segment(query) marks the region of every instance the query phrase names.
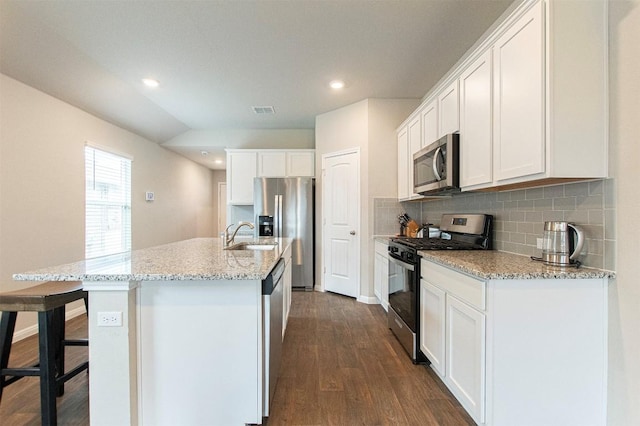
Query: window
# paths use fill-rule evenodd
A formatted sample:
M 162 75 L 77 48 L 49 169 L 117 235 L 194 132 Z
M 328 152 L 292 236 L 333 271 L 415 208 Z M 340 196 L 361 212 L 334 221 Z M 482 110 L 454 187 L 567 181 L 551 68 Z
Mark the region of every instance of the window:
M 131 250 L 131 160 L 127 158 L 103 151 L 86 145 L 85 150 L 86 193 L 85 198 L 85 259 L 125 252 Z

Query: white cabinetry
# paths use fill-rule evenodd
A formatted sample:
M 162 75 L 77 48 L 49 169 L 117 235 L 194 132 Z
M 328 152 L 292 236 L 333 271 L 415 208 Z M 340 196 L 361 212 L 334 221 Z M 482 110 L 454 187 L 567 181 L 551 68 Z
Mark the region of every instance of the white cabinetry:
M 286 169 L 287 164 L 286 159 L 286 152 L 282 151 L 262 151 L 257 153 L 258 158 L 257 165 L 258 165 L 257 176 L 262 177 L 283 177 L 287 176 Z
M 423 352 L 432 363 L 432 367 L 475 421 L 479 423 L 484 423 L 484 414 L 485 370 L 484 366 L 485 348 L 485 315 L 483 311 L 485 304 L 485 282 L 423 260 L 421 264 L 420 327 L 421 331 L 420 346 Z
M 258 167 L 257 176 L 264 177 L 313 177 L 315 168 L 315 155 L 313 150 L 297 150 L 293 151 L 283 150 L 257 150 L 258 160 Z
M 445 317 L 446 313 L 445 300 L 445 292 L 437 286 L 431 284 L 421 278 L 420 291 L 420 348 L 423 353 L 431 361 L 431 366 L 441 377 L 445 377 Z
M 227 204 L 234 205 L 249 205 L 253 204 L 253 181 L 256 176 L 257 154 L 254 150 L 246 152 L 240 151 L 227 151 Z
M 499 181 L 545 172 L 544 127 L 544 60 L 543 5 L 542 1 L 523 16 L 496 41 L 493 49 L 495 77 L 495 101 L 494 106 L 495 118 L 494 137 L 495 179 Z
M 456 298 L 453 294 L 446 294 L 446 367 L 445 380 L 449 388 L 473 418 L 479 423 L 483 423 L 485 406 L 484 398 L 485 386 L 485 315 Z
M 474 420 L 481 425 L 576 425 L 581 424 L 606 425 L 607 311 L 607 279 L 498 279 L 482 280 L 424 259 L 421 263 L 420 310 L 420 348 L 431 362 L 431 366 Z
M 413 177 L 413 154 L 420 150 L 422 142 L 421 137 L 422 132 L 421 125 L 421 117 L 420 113 L 416 113 L 399 132 L 397 137 L 398 147 L 398 200 L 407 200 L 421 198 L 422 196 L 414 193 Z
M 292 177 L 315 177 L 315 155 L 314 151 L 288 151 L 286 154 L 286 175 Z
M 406 126 L 400 130 L 397 136 L 398 152 L 398 200 L 404 200 L 408 199 L 410 195 L 408 178 L 409 174 L 408 167 L 409 147 L 408 142 L 408 130 Z
M 531 187 L 578 180 L 608 177 L 608 18 L 607 1 L 523 0 L 483 39 L 428 94 L 428 98 L 414 113 L 423 112 L 423 145 L 431 143 L 432 121 L 436 116 L 438 137 L 460 130 L 461 184 L 463 191 L 490 188 Z M 413 113 L 401 127 L 405 127 L 412 118 Z M 430 105 L 436 99 L 437 107 Z
M 388 295 L 389 291 L 388 278 L 389 269 L 388 260 L 388 244 L 376 240 L 375 245 L 374 272 L 374 293 L 380 302 L 385 311 L 388 311 Z
M 315 169 L 315 150 L 227 150 L 227 204 L 232 205 L 253 205 L 253 181 L 256 176 L 261 177 L 313 177 Z
M 460 78 L 460 184 L 463 190 L 471 186 L 492 183 L 492 94 L 491 49 L 487 51 L 464 70 Z
M 436 99 L 431 100 L 433 101 L 428 102 L 422 110 L 421 114 L 422 118 L 422 146 L 423 148 L 438 140 L 438 103 Z
M 441 137 L 445 135 L 459 131 L 459 107 L 458 82 L 459 81 L 455 80 L 439 94 L 438 98 L 439 114 L 439 127 L 438 136 Z

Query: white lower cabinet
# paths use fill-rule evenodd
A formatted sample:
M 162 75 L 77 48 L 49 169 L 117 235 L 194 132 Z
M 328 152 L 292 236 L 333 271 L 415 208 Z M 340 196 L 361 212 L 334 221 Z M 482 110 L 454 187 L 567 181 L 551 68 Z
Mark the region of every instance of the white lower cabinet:
M 452 295 L 446 294 L 446 366 L 445 381 L 452 392 L 463 406 L 477 423 L 484 423 L 485 402 L 484 398 L 485 384 L 485 315 L 481 312 L 472 308 Z
M 420 308 L 420 349 L 431 362 L 431 367 L 478 425 L 509 426 L 525 426 L 606 425 L 607 353 L 607 304 L 608 280 L 604 278 L 570 279 L 480 279 L 424 259 L 421 263 Z
M 431 362 L 431 366 L 441 378 L 445 376 L 445 317 L 446 313 L 445 300 L 445 292 L 441 289 L 431 284 L 424 280 L 421 280 L 420 291 L 420 349 L 427 357 Z
M 374 293 L 380 302 L 385 311 L 388 311 L 388 295 L 389 291 L 388 280 L 388 273 L 389 269 L 388 262 L 388 255 L 387 253 L 388 245 L 379 241 L 375 241 L 374 274 Z

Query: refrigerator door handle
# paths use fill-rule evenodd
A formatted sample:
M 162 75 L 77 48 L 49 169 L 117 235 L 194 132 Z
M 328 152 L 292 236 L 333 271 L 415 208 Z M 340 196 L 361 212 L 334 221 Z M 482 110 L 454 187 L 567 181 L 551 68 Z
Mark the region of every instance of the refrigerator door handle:
M 275 216 L 274 220 L 275 224 L 274 237 L 282 237 L 282 195 L 275 195 Z

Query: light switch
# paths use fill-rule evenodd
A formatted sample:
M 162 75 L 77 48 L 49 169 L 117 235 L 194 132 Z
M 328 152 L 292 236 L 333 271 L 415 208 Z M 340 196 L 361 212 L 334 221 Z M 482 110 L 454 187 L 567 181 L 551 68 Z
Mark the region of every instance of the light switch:
M 145 200 L 148 201 L 154 201 L 154 192 L 150 191 L 147 191 L 145 195 Z

